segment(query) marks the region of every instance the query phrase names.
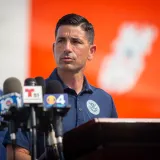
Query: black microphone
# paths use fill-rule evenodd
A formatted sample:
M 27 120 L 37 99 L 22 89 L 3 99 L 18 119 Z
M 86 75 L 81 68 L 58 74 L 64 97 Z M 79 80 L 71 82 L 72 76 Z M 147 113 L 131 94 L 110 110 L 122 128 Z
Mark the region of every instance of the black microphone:
M 63 142 L 62 144 L 63 138 L 63 118 L 66 114 L 69 111 L 70 107 L 67 103 L 68 99 L 68 95 L 64 93 L 64 90 L 60 82 L 56 80 L 52 80 L 48 82 L 46 86 L 46 95 L 55 97 L 55 99 L 56 99 L 51 108 L 48 109 L 48 110 L 51 114 L 51 119 L 53 126 L 53 127 L 55 131 L 55 136 L 57 140 L 57 145 L 59 153 L 60 159 L 64 159 L 63 156 Z M 57 99 L 56 97 L 57 94 Z M 50 100 L 49 98 L 48 100 Z M 46 102 L 46 99 L 45 100 Z
M 42 86 L 42 94 L 44 95 L 46 91 L 46 84 L 44 78 L 40 76 L 39 76 L 35 77 L 35 78 L 37 85 Z
M 27 78 L 26 80 L 25 78 L 24 85 L 25 86 L 36 86 L 37 84 L 36 80 L 33 78 Z
M 51 80 L 47 82 L 46 87 L 46 92 L 44 96 L 44 107 L 45 113 L 43 117 L 41 119 L 40 125 L 41 124 L 39 129 L 47 135 L 47 143 L 45 153 L 41 155 L 42 156 L 38 159 L 40 160 L 44 159 L 44 156 L 47 159 L 53 158 L 56 160 L 62 160 L 64 159 L 63 154 L 62 137 L 63 139 L 63 124 L 62 122 L 63 118 L 66 114 L 70 108 L 70 107 L 68 104 L 68 95 L 64 93 L 63 88 L 60 82 L 56 80 Z
M 21 95 L 22 89 L 21 83 L 18 79 L 14 77 L 9 77 L 11 78 L 6 79 L 3 84 L 3 94 L 4 94 L 1 98 L 1 108 L 4 108 L 1 111 L 2 114 L 1 115 L 4 119 L 5 121 L 9 121 L 8 125 L 9 133 L 11 139 L 13 150 L 15 149 L 16 141 L 16 133 L 18 129 L 19 124 L 20 125 L 18 109 L 22 107 Z M 14 154 L 14 158 L 15 158 L 15 154 Z
M 56 105 L 56 107 L 52 107 L 51 110 L 53 111 L 52 114 L 52 121 L 55 128 L 56 136 L 57 137 L 62 137 L 63 135 L 63 127 L 61 121 L 62 123 L 62 116 L 60 116 L 59 111 L 57 107 Z M 52 80 L 48 82 L 46 88 L 46 94 L 63 94 L 64 92 L 62 86 L 59 81 L 53 80 Z
M 14 77 L 9 77 L 11 78 L 8 78 L 4 81 L 3 86 L 3 94 L 0 98 L 0 114 L 1 112 L 2 116 L 5 116 L 5 120 L 9 120 L 11 119 L 11 114 L 10 116 L 8 115 L 13 113 L 10 112 L 11 109 L 15 107 L 16 108 L 18 108 L 22 106 L 21 96 L 22 88 L 21 83 L 18 79 Z
M 24 130 L 28 130 L 32 131 L 32 124 L 33 126 L 32 122 L 33 118 L 32 120 L 33 117 L 32 116 L 33 113 L 31 114 L 33 107 L 35 110 L 35 105 L 37 104 L 33 103 L 28 102 L 30 101 L 27 102 L 25 101 L 26 97 L 24 93 L 25 92 L 28 90 L 28 95 L 29 93 L 29 88 L 25 88 L 25 90 L 23 90 L 23 97 L 24 103 L 23 112 L 27 112 L 25 113 L 28 114 L 28 120 L 27 118 L 26 123 L 23 124 L 23 128 Z M 29 87 L 33 86 L 33 87 L 37 85 L 37 83 L 35 79 L 33 78 L 26 78 L 24 82 L 24 87 Z M 36 122 L 36 115 L 33 115 L 35 118 L 34 122 L 33 123 L 37 123 Z M 32 97 L 32 93 L 30 92 L 31 95 L 29 96 Z M 37 124 L 33 124 L 35 125 Z
M 12 119 L 13 118 L 12 111 L 13 110 L 17 110 L 17 109 L 22 107 L 22 101 L 21 97 L 22 89 L 21 83 L 18 79 L 14 77 L 9 77 L 11 78 L 8 78 L 4 81 L 3 86 L 3 94 L 0 98 L 0 112 L 1 116 L 5 119 L 4 120 L 8 121 Z
M 36 109 L 37 117 L 37 129 L 39 129 L 41 125 L 41 120 L 39 119 L 43 119 L 45 114 L 43 104 L 43 102 L 41 106 L 39 105 L 40 106 Z M 44 96 L 46 89 L 46 84 L 44 78 L 40 76 L 39 76 L 35 77 L 35 78 L 37 86 L 41 86 L 42 88 L 42 95 Z
M 54 158 L 55 160 L 59 160 L 59 153 L 57 145 L 57 140 L 55 134 L 55 127 L 53 125 L 53 117 L 54 117 L 53 113 L 52 108 L 49 109 L 44 107 L 44 111 L 45 111 L 43 115 L 41 115 L 40 121 L 40 125 L 38 129 L 46 135 L 46 141 L 45 152 L 40 156 L 39 160 L 43 160 L 44 158 L 46 159 L 50 159 Z M 59 93 L 59 89 L 61 86 L 59 88 L 59 82 L 57 86 L 57 81 L 49 81 L 46 86 L 44 94 L 45 92 L 45 96 L 46 94 Z M 41 80 L 42 79 L 38 77 L 38 81 L 42 83 Z
M 21 94 L 22 92 L 22 86 L 20 80 L 15 77 L 9 77 L 11 78 L 8 78 L 4 81 L 3 86 L 3 95 L 9 94 L 12 93 L 17 93 Z
M 43 110 L 43 99 L 42 90 L 42 86 L 38 86 L 36 80 L 33 78 L 28 78 L 24 81 L 23 98 L 24 106 L 28 107 L 30 113 L 28 126 L 27 126 L 30 130 L 32 142 L 32 152 L 31 157 L 32 155 L 32 160 L 36 160 L 37 158 L 37 121 L 38 117 L 37 114 L 39 109 Z

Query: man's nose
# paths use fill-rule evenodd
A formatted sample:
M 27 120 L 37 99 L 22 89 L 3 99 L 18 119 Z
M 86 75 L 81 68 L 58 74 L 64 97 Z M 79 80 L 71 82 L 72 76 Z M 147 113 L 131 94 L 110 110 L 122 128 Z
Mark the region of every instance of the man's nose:
M 71 44 L 68 40 L 65 44 L 64 49 L 65 52 L 70 52 L 72 47 L 71 48 Z

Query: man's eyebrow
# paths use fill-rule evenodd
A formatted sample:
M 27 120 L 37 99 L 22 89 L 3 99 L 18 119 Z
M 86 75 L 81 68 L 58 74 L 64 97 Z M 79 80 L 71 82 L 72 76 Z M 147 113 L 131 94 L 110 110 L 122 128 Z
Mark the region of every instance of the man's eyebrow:
M 84 42 L 82 41 L 84 40 L 78 37 L 73 37 L 70 39 L 75 40 L 80 42 Z
M 72 37 L 72 39 L 77 40 L 82 40 L 78 37 Z
M 72 40 L 83 41 L 78 37 L 71 37 Z M 57 37 L 57 40 L 65 40 L 66 38 L 67 37 L 59 36 L 61 37 Z
M 61 36 L 56 39 L 67 39 L 65 37 Z

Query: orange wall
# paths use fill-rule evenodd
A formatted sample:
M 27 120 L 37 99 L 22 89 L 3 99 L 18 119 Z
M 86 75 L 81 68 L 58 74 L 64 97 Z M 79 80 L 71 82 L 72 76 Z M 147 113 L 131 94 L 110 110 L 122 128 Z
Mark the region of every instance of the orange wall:
M 141 24 L 146 23 L 150 23 L 154 25 L 160 30 L 160 9 L 159 11 L 160 1 L 158 0 L 136 0 L 120 0 L 122 1 L 117 0 L 97 1 L 93 2 L 93 0 L 83 0 L 79 1 L 71 0 L 64 1 L 64 0 L 59 1 L 47 0 L 48 1 L 40 0 L 32 0 L 31 29 L 30 54 L 30 77 L 38 76 L 42 76 L 46 78 L 51 72 L 55 66 L 55 63 L 53 59 L 52 46 L 53 41 L 54 42 L 54 28 L 58 19 L 65 14 L 68 13 L 74 12 L 82 15 L 89 19 L 93 24 L 95 28 L 96 35 L 95 40 L 97 47 L 97 52 L 93 61 L 89 63 L 86 70 L 86 74 L 91 84 L 92 84 L 98 87 L 97 80 L 100 65 L 105 55 L 109 54 L 111 51 L 111 44 L 112 40 L 114 40 L 118 33 L 117 32 L 120 26 L 124 22 L 135 22 Z M 151 54 L 145 57 L 145 69 L 138 80 L 135 87 L 127 93 L 117 94 L 110 92 L 108 92 L 112 95 L 115 102 L 119 117 L 160 117 L 160 62 L 159 64 L 160 56 L 160 36 L 158 36 L 154 43 L 152 47 Z

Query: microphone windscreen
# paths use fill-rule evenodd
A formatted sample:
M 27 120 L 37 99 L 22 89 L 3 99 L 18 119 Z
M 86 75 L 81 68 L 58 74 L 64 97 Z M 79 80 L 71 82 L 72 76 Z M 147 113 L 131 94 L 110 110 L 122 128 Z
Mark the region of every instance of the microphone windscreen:
M 46 94 L 59 94 L 64 93 L 64 90 L 60 82 L 56 80 L 52 80 L 48 81 L 48 83 L 46 85 Z
M 3 92 L 4 96 L 6 94 L 14 93 L 15 92 L 21 94 L 22 90 L 22 86 L 20 80 L 14 77 L 9 77 L 11 78 L 6 79 L 3 84 Z
M 37 84 L 35 79 L 33 78 L 27 78 L 26 80 L 25 78 L 24 85 L 25 86 L 36 86 Z
M 35 79 L 37 83 L 37 85 L 42 86 L 43 94 L 45 94 L 46 86 L 44 78 L 39 76 L 40 77 L 35 77 Z

